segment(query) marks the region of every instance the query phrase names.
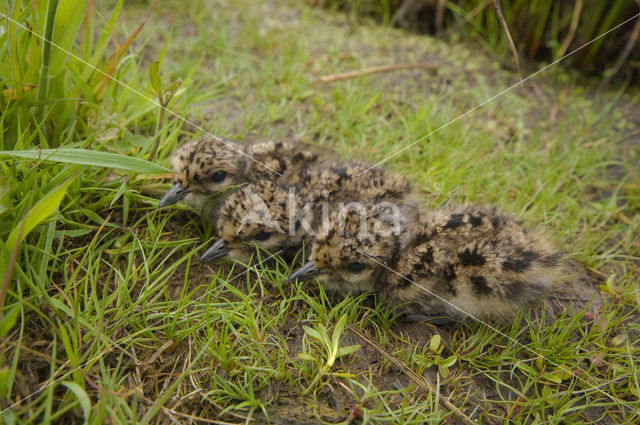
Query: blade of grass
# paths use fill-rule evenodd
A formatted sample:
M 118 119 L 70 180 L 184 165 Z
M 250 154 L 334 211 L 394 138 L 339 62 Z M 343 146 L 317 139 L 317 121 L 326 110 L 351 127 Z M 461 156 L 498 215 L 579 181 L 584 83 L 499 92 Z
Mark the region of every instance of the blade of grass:
M 4 155 L 14 157 L 36 159 L 40 159 L 44 161 L 50 161 L 101 167 L 113 168 L 117 168 L 140 173 L 171 173 L 171 170 L 167 168 L 142 159 L 113 153 L 80 149 L 71 149 L 64 148 L 60 149 L 29 150 L 13 151 L 0 151 L 0 156 Z
M 72 177 L 59 186 L 52 190 L 35 204 L 16 227 L 14 228 L 5 242 L 5 246 L 14 246 L 22 242 L 28 233 L 37 225 L 45 219 L 57 209 L 61 202 L 69 186 L 76 177 Z
M 53 38 L 46 38 L 54 41 L 61 48 L 55 49 L 51 53 L 49 68 L 50 75 L 55 76 L 61 71 L 65 60 L 74 43 L 77 34 L 84 17 L 87 3 L 87 0 L 65 0 L 59 4 L 55 18 L 53 33 Z
M 41 63 L 39 75 L 39 84 L 37 100 L 42 103 L 38 110 L 38 117 L 39 121 L 43 121 L 45 108 L 44 104 L 44 100 L 48 97 L 49 69 L 51 50 L 51 42 L 42 42 L 42 50 Z M 49 0 L 47 3 L 47 8 L 45 22 L 45 30 L 44 34 L 45 40 L 52 40 L 54 29 L 54 25 L 58 4 L 58 0 Z

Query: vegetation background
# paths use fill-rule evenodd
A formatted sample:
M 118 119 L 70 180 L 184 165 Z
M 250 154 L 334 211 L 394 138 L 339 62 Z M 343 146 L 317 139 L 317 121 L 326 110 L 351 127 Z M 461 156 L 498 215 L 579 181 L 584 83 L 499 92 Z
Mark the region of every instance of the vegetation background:
M 327 8 L 347 11 L 355 23 L 364 16 L 373 18 L 379 23 L 459 41 L 474 41 L 498 58 L 502 57 L 504 62 L 516 47 L 518 56 L 528 60 L 541 61 L 554 61 L 573 53 L 563 60 L 563 67 L 573 68 L 582 74 L 601 76 L 606 82 L 615 76 L 637 82 L 640 68 L 640 49 L 636 48 L 640 31 L 638 20 L 614 30 L 605 38 L 597 38 L 618 24 L 634 17 L 640 9 L 639 0 L 561 0 L 557 1 L 535 0 L 510 0 L 506 1 L 482 0 L 309 0 L 313 4 L 321 5 Z
M 0 5 L 0 168 L 0 416 L 4 423 L 443 423 L 634 423 L 640 408 L 639 352 L 640 164 L 637 75 L 637 19 L 516 88 L 505 90 L 542 65 L 524 58 L 551 61 L 637 13 L 630 1 L 518 2 L 499 3 L 523 64 L 514 67 L 505 26 L 498 20 L 494 2 L 330 2 L 194 0 L 187 8 L 181 1 L 18 0 Z M 177 145 L 207 132 L 239 140 L 255 138 L 302 141 L 349 156 L 378 161 L 430 133 L 426 139 L 388 160 L 388 168 L 406 173 L 420 190 L 425 207 L 465 201 L 499 205 L 547 234 L 565 253 L 572 268 L 542 308 L 521 313 L 512 323 L 488 325 L 471 321 L 440 327 L 394 321 L 395 313 L 366 297 L 333 298 L 315 284 L 286 284 L 290 264 L 265 267 L 259 262 L 250 270 L 237 266 L 211 267 L 198 264 L 197 258 L 212 237 L 210 225 L 184 207 L 158 211 L 157 200 L 170 185 L 169 156 Z M 440 34 L 438 39 L 389 27 L 414 22 Z M 569 38 L 576 9 L 580 25 Z

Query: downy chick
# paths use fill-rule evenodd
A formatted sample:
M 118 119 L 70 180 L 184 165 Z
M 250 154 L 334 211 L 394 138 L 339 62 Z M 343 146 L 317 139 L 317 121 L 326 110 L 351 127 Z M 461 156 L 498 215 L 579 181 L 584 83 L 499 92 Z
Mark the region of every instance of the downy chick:
M 559 254 L 544 238 L 525 229 L 518 219 L 489 208 L 468 205 L 418 212 L 413 205 L 393 211 L 387 206 L 369 203 L 363 211 L 351 210 L 334 214 L 313 239 L 308 263 L 290 276 L 290 280 L 305 279 L 315 276 L 328 289 L 346 293 L 372 291 L 385 296 L 388 302 L 395 306 L 402 306 L 410 316 L 464 318 L 469 315 L 479 318 L 496 319 L 512 316 L 520 307 L 535 302 L 547 292 L 558 273 Z
M 299 187 L 282 185 L 275 183 L 264 182 L 251 184 L 230 195 L 220 206 L 217 216 L 217 233 L 220 239 L 202 255 L 201 261 L 205 262 L 226 256 L 246 263 L 257 247 L 268 253 L 284 252 L 285 258 L 291 259 L 308 239 L 314 235 L 314 227 L 329 216 L 329 212 L 344 205 L 357 206 L 362 199 L 386 202 L 396 202 L 410 197 L 410 185 L 402 176 L 379 169 L 372 170 L 361 178 L 358 173 L 366 169 L 366 165 L 355 161 L 351 161 L 328 167 L 314 167 L 306 171 Z
M 216 232 L 220 239 L 209 248 L 200 258 L 200 262 L 207 262 L 226 257 L 247 264 L 257 248 L 266 253 L 265 257 L 272 254 L 295 255 L 309 230 L 302 225 L 312 219 L 312 212 L 301 197 L 276 182 L 266 180 L 261 182 L 249 184 L 235 191 L 223 201 L 217 212 Z
M 246 183 L 267 180 L 274 180 L 282 178 L 295 180 L 294 176 L 316 161 L 319 156 L 305 148 L 289 143 L 268 141 L 246 145 L 237 143 L 227 139 L 210 137 L 206 137 L 187 143 L 178 148 L 171 159 L 171 166 L 175 173 L 173 186 L 164 196 L 159 203 L 160 208 L 182 200 L 198 211 L 202 211 L 215 195 L 226 189 Z

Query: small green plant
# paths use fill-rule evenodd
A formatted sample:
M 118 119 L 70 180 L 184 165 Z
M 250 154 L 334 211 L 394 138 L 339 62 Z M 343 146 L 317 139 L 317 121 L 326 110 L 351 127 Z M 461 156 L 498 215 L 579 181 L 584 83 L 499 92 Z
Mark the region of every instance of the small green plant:
M 447 378 L 449 376 L 450 372 L 449 368 L 455 364 L 457 360 L 457 356 L 453 355 L 447 358 L 442 358 L 441 354 L 445 347 L 442 343 L 441 338 L 439 334 L 434 334 L 430 340 L 429 349 L 433 355 L 429 357 L 425 364 L 428 367 L 437 366 L 439 374 L 444 378 Z
M 318 372 L 312 382 L 308 387 L 307 391 L 313 388 L 320 379 L 329 372 L 338 358 L 352 353 L 360 349 L 361 345 L 354 345 L 343 347 L 339 346 L 341 336 L 347 321 L 347 316 L 343 314 L 334 327 L 331 337 L 327 328 L 321 323 L 314 329 L 308 326 L 303 326 L 306 335 L 310 337 L 318 343 L 324 351 L 325 358 L 322 362 L 308 352 L 298 353 L 298 359 L 311 361 L 319 365 Z
M 154 133 L 154 141 L 148 160 L 153 161 L 155 157 L 159 143 L 164 133 L 164 124 L 166 112 L 171 104 L 171 102 L 182 83 L 179 79 L 171 83 L 167 87 L 163 87 L 159 71 L 160 65 L 160 61 L 153 61 L 149 68 L 149 79 L 155 95 L 157 97 L 159 105 L 158 110 L 158 116 Z
M 622 292 L 615 283 L 616 279 L 616 273 L 614 273 L 609 276 L 604 284 L 599 285 L 599 289 L 604 293 L 611 297 L 615 302 L 618 302 L 621 296 Z

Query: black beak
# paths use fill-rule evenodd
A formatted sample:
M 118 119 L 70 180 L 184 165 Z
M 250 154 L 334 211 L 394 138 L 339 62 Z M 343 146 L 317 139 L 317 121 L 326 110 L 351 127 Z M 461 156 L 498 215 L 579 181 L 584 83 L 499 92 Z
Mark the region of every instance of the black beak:
M 223 239 L 220 239 L 210 247 L 205 252 L 200 258 L 200 262 L 203 263 L 209 262 L 225 256 L 232 250 L 228 246 L 227 242 Z
M 316 274 L 317 274 L 317 270 L 315 269 L 315 265 L 313 261 L 309 261 L 301 267 L 288 277 L 287 282 L 289 283 L 293 282 L 297 279 L 301 280 L 305 280 L 310 278 Z
M 189 190 L 183 189 L 180 183 L 175 183 L 173 187 L 165 194 L 159 202 L 158 208 L 162 208 L 168 206 L 177 202 L 183 199 L 189 192 Z

